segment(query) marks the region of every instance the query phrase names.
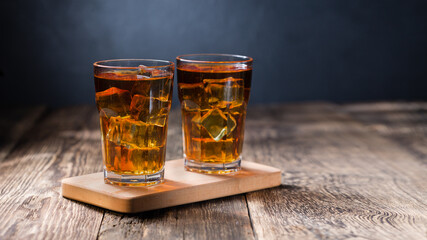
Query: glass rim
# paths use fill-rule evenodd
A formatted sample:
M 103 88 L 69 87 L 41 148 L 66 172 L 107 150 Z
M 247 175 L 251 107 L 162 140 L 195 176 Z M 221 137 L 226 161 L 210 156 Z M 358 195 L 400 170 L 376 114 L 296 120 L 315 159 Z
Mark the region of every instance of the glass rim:
M 248 56 L 241 55 L 235 54 L 224 54 L 204 53 L 206 54 L 200 53 L 202 54 L 186 54 L 177 56 L 175 60 L 180 61 L 188 63 L 225 63 L 223 64 L 232 63 L 249 63 L 253 61 L 253 58 Z M 190 56 L 224 56 L 229 57 L 242 58 L 242 60 L 231 61 L 221 61 L 203 60 L 197 60 L 185 59 L 185 57 L 189 57 Z
M 112 62 L 131 61 L 143 61 L 160 62 L 164 63 L 167 65 L 153 66 L 145 66 L 148 68 L 159 68 L 170 67 L 174 67 L 175 64 L 173 62 L 165 60 L 151 59 L 110 59 L 108 60 L 102 60 L 94 62 L 93 65 L 95 67 L 106 68 L 125 69 L 137 69 L 140 67 L 138 66 L 134 67 L 124 66 L 114 66 L 103 64 L 105 63 Z

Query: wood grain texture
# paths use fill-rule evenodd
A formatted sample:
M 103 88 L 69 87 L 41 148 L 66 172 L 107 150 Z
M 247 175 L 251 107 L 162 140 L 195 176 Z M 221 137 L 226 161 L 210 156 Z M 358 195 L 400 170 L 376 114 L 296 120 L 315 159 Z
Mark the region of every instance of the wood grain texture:
M 113 212 L 107 211 L 104 218 L 100 231 L 99 239 L 221 239 L 253 239 L 253 235 L 245 202 L 243 195 L 234 196 L 171 208 L 152 211 L 140 214 L 128 215 L 124 215 Z
M 17 143 L 24 133 L 25 133 L 34 126 L 35 122 L 46 112 L 46 107 L 42 106 L 37 106 L 33 107 L 19 107 L 15 108 L 11 107 L 6 107 L 0 108 L 0 162 L 5 158 Z
M 241 164 L 242 169 L 237 173 L 225 175 L 209 175 L 186 171 L 184 168 L 184 159 L 176 159 L 178 160 L 167 161 L 165 165 L 165 171 L 164 182 L 155 186 L 145 187 L 127 187 L 105 184 L 103 172 L 89 174 L 68 178 L 62 179 L 62 196 L 71 199 L 79 201 L 122 213 L 135 213 L 159 209 L 203 201 L 275 187 L 281 184 L 281 172 L 279 169 L 261 164 L 247 161 Z
M 98 208 L 63 199 L 60 193 L 60 180 L 65 177 L 101 171 L 100 136 L 96 111 L 94 107 L 75 107 L 61 109 L 50 113 L 34 128 L 28 132 L 10 154 L 0 164 L 1 173 L 0 178 L 0 212 L 2 212 L 2 219 L 0 223 L 0 239 L 64 239 L 68 238 L 83 239 L 96 239 L 102 216 L 103 211 Z
M 115 213 L 62 198 L 59 193 L 60 179 L 100 171 L 101 165 L 99 126 L 95 107 L 79 107 L 62 109 L 49 113 L 22 139 L 18 141 L 0 164 L 0 210 L 3 214 L 0 223 L 0 239 L 42 239 L 63 238 L 86 239 L 211 239 L 215 238 L 232 239 L 427 239 L 427 128 L 426 103 L 376 103 L 339 105 L 319 102 L 313 103 L 256 106 L 249 109 L 247 118 L 243 161 L 254 161 L 280 168 L 283 173 L 281 187 L 230 197 L 131 215 Z M 179 111 L 173 111 L 169 122 L 167 159 L 181 158 L 182 154 L 181 124 Z
M 408 151 L 423 165 L 427 168 L 427 103 L 423 102 L 379 102 L 377 103 L 364 103 L 346 104 L 341 108 L 343 112 L 348 114 L 357 120 L 363 123 L 367 129 L 395 142 Z
M 254 119 L 247 124 L 247 142 L 252 147 L 244 149 L 247 156 L 265 156 L 265 163 L 281 168 L 284 172 L 283 185 L 279 188 L 246 194 L 256 237 L 262 239 L 425 239 L 427 235 L 427 171 L 413 155 L 400 145 L 373 133 L 362 124 L 341 111 L 338 106 L 325 103 L 317 104 L 302 104 L 275 106 L 259 109 L 248 114 L 248 118 Z
M 106 210 L 99 234 L 100 239 L 192 239 L 209 239 L 215 236 L 220 236 L 224 239 L 249 239 L 254 238 L 244 195 L 235 196 L 182 206 L 164 209 L 143 213 L 131 215 L 125 215 L 116 213 Z M 181 117 L 179 109 L 175 109 L 170 114 L 169 121 L 166 159 L 176 159 L 182 157 L 182 142 Z

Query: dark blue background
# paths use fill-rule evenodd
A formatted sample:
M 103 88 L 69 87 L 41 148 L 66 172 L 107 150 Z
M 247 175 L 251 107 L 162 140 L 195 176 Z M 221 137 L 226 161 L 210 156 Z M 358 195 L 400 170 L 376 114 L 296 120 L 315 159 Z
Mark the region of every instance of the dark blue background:
M 2 84 L 0 100 L 8 104 L 43 103 L 56 106 L 94 102 L 94 86 L 92 76 L 92 63 L 97 60 L 120 58 L 152 58 L 174 60 L 177 55 L 189 53 L 231 53 L 247 55 L 255 58 L 251 103 L 262 103 L 311 100 L 354 101 L 405 99 L 403 100 L 427 99 L 427 1 L 371 1 L 314 0 L 310 1 L 293 0 L 257 1 L 253 0 L 215 1 L 186 0 L 182 1 L 100 0 L 61 1 L 53 0 L 37 1 L 1 0 L 0 5 L 0 79 Z

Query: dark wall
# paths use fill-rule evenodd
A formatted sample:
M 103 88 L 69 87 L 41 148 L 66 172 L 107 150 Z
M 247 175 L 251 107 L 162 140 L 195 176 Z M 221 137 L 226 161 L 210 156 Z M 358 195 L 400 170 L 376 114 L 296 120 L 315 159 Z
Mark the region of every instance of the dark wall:
M 78 1 L 64 0 L 25 1 L 19 0 L 1 0 L 0 5 L 0 79 L 2 84 L 0 100 L 9 103 L 45 103 L 55 106 L 94 102 L 94 89 L 92 75 L 92 63 L 97 60 L 120 58 L 152 58 L 174 60 L 176 55 L 188 53 L 232 53 L 252 56 L 255 60 L 251 103 L 258 103 L 310 100 L 350 101 L 388 99 L 427 99 L 427 2 L 394 0 L 386 1 L 342 1 L 260 0 L 209 1 L 191 0 L 177 1 L 153 0 L 149 1 L 85 0 Z

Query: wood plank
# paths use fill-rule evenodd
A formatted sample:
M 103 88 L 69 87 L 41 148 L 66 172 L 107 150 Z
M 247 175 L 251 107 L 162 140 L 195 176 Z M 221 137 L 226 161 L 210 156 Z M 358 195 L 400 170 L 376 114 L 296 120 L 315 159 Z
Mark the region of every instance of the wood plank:
M 427 102 L 377 102 L 375 103 L 356 103 L 343 105 L 340 109 L 362 123 L 367 129 L 395 142 L 411 154 L 427 168 Z
M 96 239 L 103 214 L 103 210 L 87 205 L 63 199 L 60 194 L 60 179 L 67 177 L 101 171 L 102 167 L 100 148 L 100 136 L 98 118 L 95 107 L 75 107 L 56 110 L 47 115 L 39 124 L 23 137 L 20 142 L 0 165 L 1 172 L 0 177 L 0 212 L 2 212 L 2 221 L 0 221 L 0 239 L 63 239 L 67 238 L 86 239 Z
M 59 192 L 59 178 L 101 171 L 101 162 L 98 121 L 94 108 L 69 108 L 51 113 L 35 128 L 25 135 L 0 164 L 0 210 L 4 214 L 0 225 L 0 239 L 55 238 L 95 238 L 99 229 L 99 238 L 181 238 L 204 239 L 214 236 L 225 238 L 289 239 L 294 238 L 313 239 L 317 238 L 404 239 L 425 239 L 427 230 L 426 194 L 425 141 L 425 110 L 412 106 L 408 119 L 400 113 L 395 113 L 385 122 L 375 116 L 371 122 L 356 117 L 365 114 L 349 108 L 325 103 L 264 106 L 249 111 L 245 138 L 244 161 L 258 161 L 281 168 L 284 172 L 283 185 L 273 189 L 247 194 L 250 218 L 243 195 L 132 215 L 125 215 L 107 211 L 104 216 L 102 210 L 87 205 L 61 199 Z M 170 127 L 174 142 L 168 138 L 168 158 L 181 157 L 180 126 Z
M 284 171 L 283 186 L 276 188 L 247 194 L 248 205 L 256 237 L 262 239 L 340 239 L 348 238 L 367 239 L 425 239 L 427 230 L 427 171 L 413 155 L 397 144 L 373 133 L 332 104 L 317 103 L 315 104 L 296 104 L 261 107 L 248 113 L 248 118 L 253 119 L 247 123 L 245 160 L 257 159 L 263 155 L 266 164 L 280 168 Z
M 250 219 L 245 201 L 245 197 L 241 194 L 240 196 L 224 198 L 213 201 L 207 201 L 200 204 L 192 204 L 178 210 L 178 214 L 182 213 L 183 215 L 179 217 L 179 226 L 181 226 L 183 231 L 183 239 L 192 239 L 196 240 L 201 239 L 254 239 L 253 232 Z
M 104 177 L 103 172 L 89 174 L 68 178 L 62 180 L 62 195 L 67 198 L 83 202 L 122 213 L 135 213 L 213 199 L 274 187 L 280 185 L 281 181 L 281 174 L 280 170 L 269 166 L 251 162 L 243 162 L 241 170 L 237 173 L 225 175 L 211 175 L 189 172 L 184 169 L 184 159 L 177 159 L 179 160 L 167 161 L 165 165 L 165 179 L 164 183 L 154 186 L 146 187 L 125 187 L 115 186 L 104 183 Z
M 2 107 L 0 113 L 0 162 L 6 157 L 22 136 L 26 132 L 32 127 L 33 127 L 35 122 L 46 112 L 46 107 L 42 106 L 28 106 L 26 107 Z
M 249 219 L 244 196 L 238 195 L 224 198 L 165 209 L 151 211 L 138 214 L 128 215 L 107 211 L 103 220 L 100 232 L 99 239 L 218 239 L 253 239 L 253 234 Z
M 226 239 L 253 239 L 253 234 L 244 195 L 236 196 L 213 200 L 176 207 L 158 210 L 131 215 L 124 215 L 106 210 L 99 234 L 99 239 L 143 239 L 207 239 L 217 236 Z M 168 132 L 167 153 L 166 158 L 171 159 L 182 158 L 181 114 L 179 109 L 171 110 Z

